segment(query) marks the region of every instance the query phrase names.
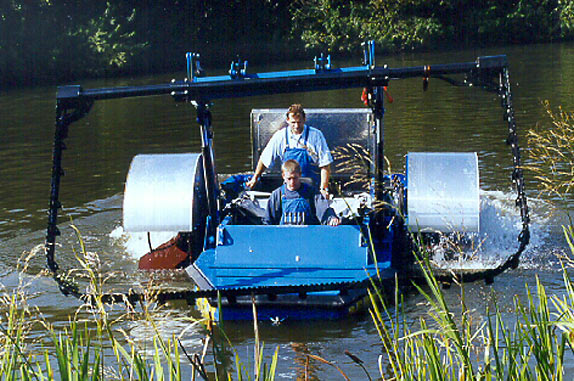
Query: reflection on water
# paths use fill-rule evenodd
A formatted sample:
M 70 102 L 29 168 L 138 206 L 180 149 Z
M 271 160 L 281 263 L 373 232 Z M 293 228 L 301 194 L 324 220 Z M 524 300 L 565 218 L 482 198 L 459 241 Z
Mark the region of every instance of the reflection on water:
M 197 152 L 201 146 L 193 110 L 189 105 L 175 104 L 170 97 L 103 101 L 95 104 L 89 115 L 71 126 L 63 163 L 65 172 L 60 197 L 64 206 L 60 221 L 73 220 L 80 230 L 89 250 L 98 253 L 106 270 L 122 270 L 122 281 L 140 286 L 141 280 L 133 275 L 135 260 L 125 251 L 125 244 L 111 233 L 121 228 L 121 195 L 130 160 L 138 153 Z M 409 151 L 478 151 L 482 189 L 493 199 L 489 213 L 497 213 L 513 202 L 510 180 L 511 156 L 505 142 L 506 130 L 497 96 L 476 89 L 456 88 L 431 77 L 428 91 L 422 92 L 422 80 L 392 81 L 388 89 L 396 101 L 386 105 L 385 131 L 386 153 L 395 171 L 404 167 L 404 154 Z M 0 179 L 0 276 L 4 284 L 14 285 L 18 277 L 14 272 L 16 260 L 24 250 L 30 250 L 43 242 L 50 183 L 51 156 L 55 111 L 55 87 L 44 87 L 0 92 Z M 377 58 L 391 67 L 470 61 L 477 56 L 506 53 L 510 62 L 512 86 L 521 145 L 525 148 L 525 131 L 543 119 L 544 113 L 539 101 L 545 99 L 568 110 L 574 109 L 574 94 L 570 91 L 574 78 L 574 44 L 549 44 L 541 45 L 416 54 Z M 263 323 L 261 327 L 267 350 L 280 346 L 280 373 L 288 379 L 300 374 L 305 351 L 345 365 L 349 376 L 357 380 L 364 376 L 343 353 L 344 348 L 360 356 L 374 371 L 381 344 L 367 316 L 355 320 L 334 323 L 301 325 Z M 318 93 L 291 94 L 216 101 L 213 108 L 213 123 L 215 130 L 216 167 L 221 174 L 251 169 L 249 115 L 252 108 L 284 108 L 296 102 L 308 107 L 362 107 L 359 89 Z M 536 272 L 551 286 L 549 291 L 561 292 L 561 283 L 553 254 L 563 247 L 559 218 L 549 217 L 546 203 L 531 201 L 533 242 L 520 269 L 500 276 L 491 288 L 478 283 L 467 286 L 467 297 L 480 315 L 489 302 L 487 295 L 496 294 L 499 303 L 511 303 L 511 294 L 524 294 L 524 283 Z M 63 297 L 50 279 L 42 278 L 32 288 L 39 293 L 35 300 L 54 321 L 64 321 L 78 304 L 74 299 Z M 65 267 L 75 261 L 72 248 L 78 248 L 77 240 L 72 230 L 63 226 L 56 258 Z M 252 327 L 232 324 L 230 339 L 246 357 L 252 347 Z M 144 78 L 83 82 L 85 88 L 168 82 L 170 76 Z M 322 379 L 338 377 L 337 371 L 323 364 L 313 364 L 308 369 Z M 415 295 L 406 302 L 405 309 L 414 320 L 424 309 Z M 260 69 L 266 71 L 310 67 L 310 61 Z M 32 260 L 31 272 L 37 272 L 45 265 L 41 253 Z M 129 329 L 135 337 L 143 336 L 147 328 L 135 322 Z M 359 56 L 344 62 L 334 62 L 335 67 L 359 65 Z M 528 195 L 536 197 L 535 182 L 527 177 Z M 165 324 L 166 333 L 181 331 L 182 324 Z M 197 335 L 188 337 L 191 347 L 197 346 Z M 179 317 L 187 315 L 186 309 L 175 309 Z M 457 294 L 453 291 L 451 297 L 454 305 Z M 502 222 L 498 231 L 507 231 Z

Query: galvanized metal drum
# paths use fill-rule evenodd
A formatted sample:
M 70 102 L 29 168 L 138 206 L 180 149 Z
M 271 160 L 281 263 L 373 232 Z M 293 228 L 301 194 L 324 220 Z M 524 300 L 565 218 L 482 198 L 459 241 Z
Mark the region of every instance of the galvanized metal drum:
M 200 216 L 205 215 L 206 203 L 202 155 L 195 153 L 185 153 L 181 154 L 145 154 L 134 156 L 127 177 L 124 196 L 123 213 L 124 230 L 129 232 L 178 231 L 192 231 L 195 225 L 204 223 Z
M 476 153 L 451 153 L 412 152 L 407 154 L 407 218 L 409 229 L 416 232 L 479 232 L 479 215 L 480 211 L 478 159 Z

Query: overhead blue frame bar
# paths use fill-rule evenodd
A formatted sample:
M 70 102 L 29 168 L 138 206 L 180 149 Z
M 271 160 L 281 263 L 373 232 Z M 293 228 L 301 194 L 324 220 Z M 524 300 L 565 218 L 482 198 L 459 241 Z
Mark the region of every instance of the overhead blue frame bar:
M 247 74 L 233 79 L 228 75 L 205 77 L 196 77 L 166 84 L 111 88 L 83 89 L 79 86 L 64 86 L 58 88 L 57 98 L 61 105 L 74 107 L 77 102 L 82 100 L 86 101 L 169 94 L 191 100 L 205 101 L 222 98 L 232 98 L 281 93 L 287 93 L 381 86 L 387 85 L 390 80 L 429 76 L 428 66 L 419 66 L 399 68 L 357 66 L 318 71 L 313 69 Z M 479 74 L 483 71 L 501 70 L 508 65 L 506 55 L 480 57 L 474 62 L 432 65 L 430 73 L 436 75 L 460 74 L 475 72 Z

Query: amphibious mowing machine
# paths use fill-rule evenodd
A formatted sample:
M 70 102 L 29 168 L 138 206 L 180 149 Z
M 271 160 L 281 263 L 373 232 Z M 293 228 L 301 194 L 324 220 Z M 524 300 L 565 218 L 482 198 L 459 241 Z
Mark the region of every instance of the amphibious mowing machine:
M 338 319 L 361 310 L 367 300 L 369 287 L 391 287 L 396 280 L 420 277 L 415 261 L 413 240 L 432 241 L 439 234 L 477 231 L 479 227 L 479 175 L 477 153 L 408 152 L 405 173 L 385 173 L 384 168 L 384 101 L 392 101 L 386 89 L 393 80 L 423 78 L 424 91 L 431 76 L 474 91 L 484 90 L 499 94 L 513 160 L 511 177 L 517 193 L 516 204 L 522 219 L 518 250 L 497 268 L 474 272 L 435 272 L 440 279 L 469 281 L 484 279 L 488 282 L 506 269 L 516 267 L 529 239 L 528 216 L 506 56 L 479 57 L 473 62 L 397 68 L 376 66 L 373 41 L 364 44 L 363 64 L 357 67 L 333 68 L 329 56 L 315 57 L 313 69 L 262 73 L 247 73 L 247 62 L 232 62 L 228 75 L 205 77 L 197 54 L 187 53 L 187 78 L 166 84 L 130 87 L 87 89 L 77 86 L 58 87 L 49 219 L 45 247 L 48 266 L 63 293 L 83 297 L 77 285 L 67 280 L 57 265 L 55 255 L 63 152 L 70 125 L 87 114 L 95 101 L 129 97 L 169 95 L 177 102 L 187 103 L 195 107 L 202 143 L 201 152 L 187 153 L 142 154 L 134 157 L 126 181 L 123 210 L 123 227 L 129 232 L 174 232 L 174 238 L 144 255 L 139 262 L 140 269 L 184 268 L 190 279 L 189 290 L 174 292 L 166 290 L 159 292 L 159 300 L 185 299 L 216 319 L 252 319 L 252 301 L 256 303 L 259 319 Z M 261 225 L 261 217 L 270 192 L 282 183 L 280 168 L 268 168 L 255 190 L 245 188 L 246 174 L 237 174 L 222 180 L 215 171 L 210 103 L 216 99 L 296 92 L 310 92 L 349 88 L 363 88 L 364 109 L 307 109 L 307 123 L 322 131 L 331 150 L 346 150 L 350 157 L 363 162 L 366 181 L 361 188 L 356 181 L 357 169 L 338 158 L 332 166 L 331 189 L 336 189 L 331 205 L 343 222 L 340 226 Z M 256 109 L 251 111 L 251 134 L 254 166 L 273 133 L 284 126 L 285 109 Z M 106 294 L 103 300 L 139 300 L 141 294 Z

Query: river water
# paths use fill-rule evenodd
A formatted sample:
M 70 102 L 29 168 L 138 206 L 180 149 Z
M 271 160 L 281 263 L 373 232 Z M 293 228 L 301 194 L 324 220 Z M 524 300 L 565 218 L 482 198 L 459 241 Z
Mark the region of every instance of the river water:
M 121 228 L 121 206 L 124 181 L 132 157 L 138 153 L 199 152 L 200 139 L 191 106 L 175 103 L 169 96 L 152 98 L 103 101 L 95 104 L 89 115 L 71 126 L 63 163 L 65 173 L 60 197 L 64 208 L 60 218 L 63 234 L 55 257 L 64 268 L 76 265 L 73 250 L 79 246 L 68 225 L 71 219 L 80 230 L 89 251 L 99 254 L 105 271 L 120 270 L 129 281 L 136 271 L 138 243 L 128 239 Z M 498 241 L 473 261 L 473 266 L 490 266 L 516 249 L 519 220 L 510 183 L 511 156 L 505 142 L 506 128 L 497 96 L 478 89 L 456 88 L 431 77 L 428 91 L 422 92 L 422 79 L 393 81 L 388 89 L 396 101 L 386 105 L 385 152 L 395 170 L 403 170 L 405 153 L 409 151 L 477 151 L 479 157 L 482 197 L 482 226 Z M 18 282 L 16 262 L 23 252 L 32 250 L 43 243 L 47 218 L 55 108 L 55 87 L 0 91 L 0 177 L 4 185 L 0 188 L 0 282 L 11 288 Z M 549 100 L 554 107 L 561 105 L 567 110 L 574 110 L 574 44 L 545 44 L 431 53 L 407 54 L 377 58 L 377 63 L 397 67 L 473 61 L 480 55 L 508 54 L 516 117 L 524 159 L 528 157 L 525 132 L 545 119 L 541 100 Z M 372 375 L 377 374 L 377 358 L 381 351 L 381 344 L 370 317 L 366 316 L 338 322 L 284 323 L 278 326 L 263 321 L 260 333 L 268 352 L 280 346 L 278 377 L 292 378 L 301 372 L 304 353 L 315 354 L 336 363 L 354 380 L 365 376 L 342 352 L 346 349 L 363 359 Z M 555 254 L 566 250 L 560 227 L 563 219 L 538 192 L 535 181 L 527 174 L 526 180 L 532 219 L 532 239 L 519 268 L 500 275 L 490 287 L 481 282 L 465 285 L 467 304 L 475 308 L 474 313 L 479 319 L 484 318 L 485 308 L 494 300 L 510 310 L 513 295 L 525 295 L 525 282 L 533 284 L 534 276 L 539 276 L 551 294 L 563 292 L 561 273 Z M 306 107 L 362 107 L 359 89 L 318 93 L 292 94 L 216 101 L 213 110 L 217 170 L 223 174 L 251 169 L 249 114 L 252 108 L 286 108 L 292 103 L 301 103 Z M 52 279 L 41 277 L 31 285 L 35 303 L 53 323 L 64 323 L 79 304 L 75 299 L 62 296 Z M 253 332 L 250 323 L 226 324 L 227 335 L 245 362 L 252 362 Z M 183 78 L 183 72 L 170 75 L 80 82 L 84 88 L 164 83 L 173 78 Z M 171 318 L 160 321 L 160 328 L 167 333 L 178 333 L 188 325 L 177 319 L 195 315 L 184 307 L 173 309 Z M 411 295 L 404 308 L 409 318 L 415 320 L 428 309 L 419 296 Z M 195 328 L 184 333 L 183 342 L 191 352 L 198 352 L 203 328 Z M 340 377 L 335 369 L 323 364 L 312 364 L 312 372 L 319 380 Z M 311 60 L 255 69 L 251 71 L 271 71 L 311 67 Z M 146 326 L 135 321 L 125 327 L 133 339 L 146 341 Z M 41 254 L 32 260 L 28 274 L 38 273 L 45 265 Z M 360 65 L 358 57 L 334 63 L 335 67 Z M 454 306 L 461 289 L 454 287 L 445 291 Z M 211 76 L 225 71 L 206 68 Z

